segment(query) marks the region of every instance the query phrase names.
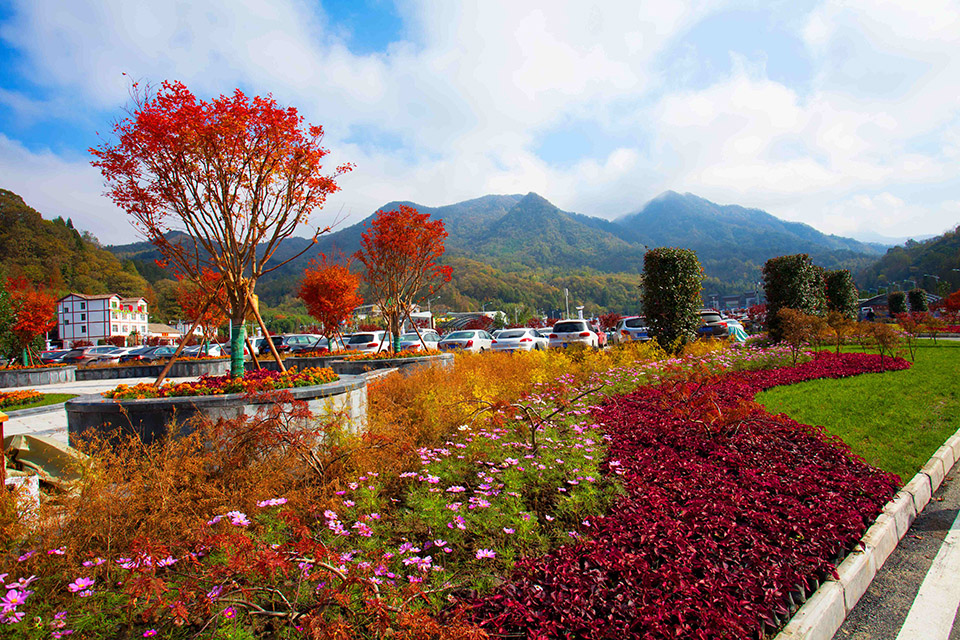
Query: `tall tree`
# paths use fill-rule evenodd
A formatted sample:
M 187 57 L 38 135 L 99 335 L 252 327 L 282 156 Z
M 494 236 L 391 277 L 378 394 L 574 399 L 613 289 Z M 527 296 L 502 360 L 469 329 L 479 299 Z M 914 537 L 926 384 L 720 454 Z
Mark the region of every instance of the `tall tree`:
M 695 252 L 689 249 L 669 248 L 655 248 L 646 252 L 644 259 L 642 299 L 642 306 L 652 335 L 664 349 L 676 351 L 682 349 L 683 345 L 695 338 L 698 324 L 703 277 L 703 271 Z
M 7 289 L 10 295 L 10 307 L 15 318 L 10 329 L 16 340 L 17 350 L 27 350 L 29 362 L 33 361 L 37 355 L 34 351 L 33 344 L 35 339 L 56 326 L 56 297 L 48 292 L 35 288 L 23 277 L 7 279 Z
M 768 259 L 763 268 L 764 293 L 767 301 L 766 322 L 770 338 L 778 342 L 784 339 L 779 311 L 787 307 L 810 315 L 820 315 L 825 311 L 826 303 L 824 288 L 824 270 L 812 263 L 809 254 L 797 254 Z
M 377 212 L 372 222 L 362 234 L 361 249 L 354 256 L 366 266 L 365 278 L 375 302 L 379 307 L 394 338 L 393 345 L 394 351 L 398 345 L 401 321 L 410 311 L 412 305 L 422 302 L 452 278 L 452 267 L 439 265 L 436 261 L 444 254 L 444 241 L 448 234 L 445 230 L 443 220 L 431 220 L 429 214 L 422 214 L 412 207 L 401 204 L 397 210 Z
M 164 82 L 156 92 L 134 86 L 134 109 L 112 129 L 117 139 L 90 150 L 107 183 L 109 197 L 132 216 L 134 223 L 178 274 L 200 284 L 204 270 L 220 275 L 229 305 L 233 330 L 231 375 L 243 375 L 244 318 L 258 278 L 303 254 L 311 245 L 296 255 L 268 265 L 280 245 L 324 203 L 328 195 L 338 190 L 336 178 L 353 167 L 347 164 L 336 167 L 331 174 L 322 174 L 322 161 L 329 152 L 322 145 L 323 127 L 307 125 L 294 108 L 281 108 L 271 96 L 248 98 L 240 89 L 207 102 L 196 97 L 180 82 Z M 312 240 L 329 231 L 328 227 L 314 229 Z M 186 232 L 190 240 L 174 234 L 170 231 Z
M 304 301 L 308 312 L 320 325 L 322 334 L 329 339 L 338 333 L 341 324 L 349 318 L 355 308 L 364 301 L 358 292 L 360 276 L 349 271 L 348 265 L 328 260 L 326 254 L 321 254 L 321 262 L 312 261 L 305 271 L 297 295 Z
M 178 282 L 176 290 L 177 302 L 183 312 L 184 319 L 188 324 L 198 323 L 202 330 L 204 341 L 215 338 L 219 328 L 226 323 L 229 307 L 222 281 L 219 275 L 206 270 L 201 276 L 201 281 L 199 285 L 195 282 L 185 279 Z

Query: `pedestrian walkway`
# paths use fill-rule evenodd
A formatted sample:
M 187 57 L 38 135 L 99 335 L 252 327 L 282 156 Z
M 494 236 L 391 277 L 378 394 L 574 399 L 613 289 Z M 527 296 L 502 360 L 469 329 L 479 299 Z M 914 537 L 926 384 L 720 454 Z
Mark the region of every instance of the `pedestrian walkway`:
M 68 442 L 67 418 L 63 403 L 30 410 L 25 414 L 12 413 L 4 426 L 4 436 L 28 433 L 34 435 L 50 437 L 63 442 Z M 67 382 L 41 386 L 33 388 L 42 393 L 61 393 L 76 394 L 80 396 L 98 394 L 114 388 L 120 384 L 134 385 L 140 383 L 153 383 L 155 378 L 141 378 Z M 170 378 L 171 382 L 191 381 L 195 378 Z M 0 391 L 11 391 L 19 388 L 0 388 Z
M 949 475 L 879 572 L 867 591 L 835 635 L 834 640 L 960 640 L 960 620 L 957 615 L 960 604 L 960 480 L 957 468 Z

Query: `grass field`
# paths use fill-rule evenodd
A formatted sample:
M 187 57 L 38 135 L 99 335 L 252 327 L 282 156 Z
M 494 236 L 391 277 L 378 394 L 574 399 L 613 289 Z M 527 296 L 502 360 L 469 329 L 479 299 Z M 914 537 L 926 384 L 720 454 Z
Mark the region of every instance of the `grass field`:
M 827 432 L 841 438 L 870 464 L 899 475 L 906 483 L 952 433 L 960 429 L 960 343 L 923 340 L 910 370 L 877 374 L 868 374 L 840 380 L 821 380 L 775 388 L 757 395 L 757 400 L 773 413 L 784 413 L 803 423 L 823 426 Z
M 41 399 L 35 401 L 22 404 L 9 406 L 2 409 L 3 412 L 8 413 L 17 410 L 44 406 L 61 403 L 78 396 L 75 394 L 49 393 L 44 395 Z

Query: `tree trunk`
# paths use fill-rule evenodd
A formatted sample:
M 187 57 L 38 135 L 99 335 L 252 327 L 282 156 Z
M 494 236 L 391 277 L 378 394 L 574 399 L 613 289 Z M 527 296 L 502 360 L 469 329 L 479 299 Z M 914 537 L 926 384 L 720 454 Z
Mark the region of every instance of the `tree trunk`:
M 244 363 L 245 327 L 242 316 L 238 321 L 235 319 L 231 319 L 232 328 L 231 341 L 231 346 L 230 377 L 242 377 L 244 373 Z
M 392 336 L 392 351 L 396 353 L 399 349 L 400 337 L 400 313 L 394 313 L 390 318 L 390 329 Z

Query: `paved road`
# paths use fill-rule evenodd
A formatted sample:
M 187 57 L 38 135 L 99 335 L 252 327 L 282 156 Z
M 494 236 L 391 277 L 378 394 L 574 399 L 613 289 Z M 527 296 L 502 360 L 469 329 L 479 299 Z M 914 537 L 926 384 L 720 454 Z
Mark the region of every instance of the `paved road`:
M 26 433 L 50 437 L 64 442 L 68 441 L 66 412 L 62 405 L 53 405 L 43 408 L 42 412 L 19 416 L 13 415 L 4 425 L 4 436 Z M 141 382 L 152 383 L 156 378 L 136 378 L 134 379 L 90 381 L 78 381 L 39 386 L 34 389 L 43 393 L 68 393 L 81 395 L 96 394 L 114 388 L 120 383 L 134 385 Z M 193 378 L 171 378 L 172 383 L 195 379 Z M 0 391 L 11 391 L 17 388 L 0 388 Z
M 960 603 L 960 470 L 956 466 L 879 572 L 869 588 L 835 636 L 834 640 L 960 640 L 960 619 L 956 614 Z

